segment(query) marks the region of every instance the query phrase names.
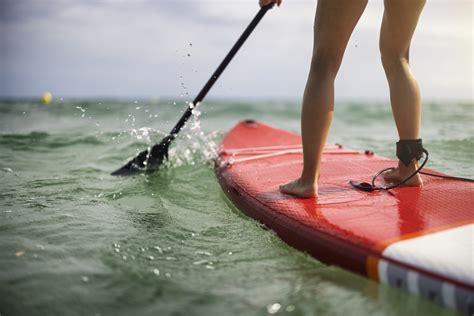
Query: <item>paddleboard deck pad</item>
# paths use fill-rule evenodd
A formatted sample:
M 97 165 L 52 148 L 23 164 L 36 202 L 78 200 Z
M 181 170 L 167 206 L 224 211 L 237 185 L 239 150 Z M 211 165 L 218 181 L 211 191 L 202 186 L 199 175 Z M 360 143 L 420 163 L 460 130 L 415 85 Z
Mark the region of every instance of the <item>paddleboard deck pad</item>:
M 351 150 L 339 145 L 326 145 L 323 153 L 319 186 L 319 197 L 307 199 L 296 198 L 279 192 L 279 185 L 300 177 L 303 165 L 300 135 L 271 127 L 251 119 L 236 125 L 223 139 L 220 147 L 215 170 L 223 190 L 228 197 L 242 212 L 266 225 L 291 246 L 308 253 L 324 263 L 337 265 L 375 280 L 419 295 L 470 315 L 474 312 L 474 252 L 473 248 L 474 226 L 474 184 L 466 182 L 423 176 L 424 186 L 396 188 L 388 191 L 365 192 L 355 189 L 349 184 L 349 180 L 368 181 L 379 170 L 396 165 L 397 161 L 378 156 L 369 151 L 361 152 Z

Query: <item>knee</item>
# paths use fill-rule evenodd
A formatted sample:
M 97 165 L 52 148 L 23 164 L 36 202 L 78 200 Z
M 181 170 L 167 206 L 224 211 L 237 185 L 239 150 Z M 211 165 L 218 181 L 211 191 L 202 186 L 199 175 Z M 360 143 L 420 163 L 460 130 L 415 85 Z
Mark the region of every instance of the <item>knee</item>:
M 388 73 L 402 69 L 409 63 L 408 51 L 399 51 L 392 48 L 384 45 L 380 45 L 380 52 L 381 60 L 384 70 Z
M 335 77 L 336 76 L 342 61 L 343 54 L 344 53 L 334 49 L 329 49 L 317 48 L 313 53 L 311 64 L 311 68 L 310 72 L 319 75 Z

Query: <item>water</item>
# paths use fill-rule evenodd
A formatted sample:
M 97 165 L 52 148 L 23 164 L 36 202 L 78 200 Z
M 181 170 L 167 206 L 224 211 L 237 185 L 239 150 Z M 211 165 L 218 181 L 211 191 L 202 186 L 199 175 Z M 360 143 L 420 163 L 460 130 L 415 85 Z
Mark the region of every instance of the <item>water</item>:
M 128 178 L 112 178 L 109 173 L 124 163 L 126 159 L 160 139 L 174 124 L 186 106 L 182 102 L 147 100 L 65 100 L 46 106 L 29 101 L 3 100 L 0 106 L 0 315 L 266 315 L 270 314 L 307 315 L 404 315 L 409 314 L 450 315 L 454 312 L 401 291 L 386 287 L 333 266 L 327 266 L 289 247 L 276 236 L 242 214 L 228 202 L 215 179 L 210 160 L 223 133 L 241 119 L 255 118 L 286 129 L 299 131 L 299 102 L 207 102 L 198 109 L 203 113 L 179 138 L 172 150 L 169 167 L 158 174 Z M 441 102 L 424 104 L 423 138 L 431 154 L 430 167 L 455 175 L 474 177 L 473 154 L 473 103 Z M 337 104 L 330 140 L 358 149 L 370 149 L 382 155 L 393 157 L 396 134 L 388 103 L 349 103 Z

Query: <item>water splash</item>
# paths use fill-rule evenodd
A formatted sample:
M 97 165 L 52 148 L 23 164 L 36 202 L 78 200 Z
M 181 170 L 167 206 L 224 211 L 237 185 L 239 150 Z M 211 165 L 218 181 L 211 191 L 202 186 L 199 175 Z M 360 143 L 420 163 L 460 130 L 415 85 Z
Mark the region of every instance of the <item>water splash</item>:
M 76 106 L 76 109 L 80 110 L 82 112 L 81 117 L 84 118 L 86 114 L 87 108 L 79 106 Z
M 13 171 L 14 170 L 8 167 L 3 167 L 5 168 L 0 169 L 4 172 L 12 174 L 16 176 L 20 176 L 19 175 L 18 173 Z
M 185 165 L 194 165 L 200 163 L 208 163 L 217 156 L 217 135 L 218 137 L 217 131 L 206 133 L 201 129 L 200 118 L 202 113 L 197 108 L 199 104 L 194 105 L 189 102 L 189 106 L 192 110 L 192 116 L 179 135 L 175 142 L 175 146 L 171 147 L 169 151 L 170 161 L 166 164 L 170 167 L 177 167 Z
M 130 131 L 130 135 L 138 140 L 143 140 L 150 144 L 151 144 L 152 140 L 151 139 L 152 134 L 156 131 L 152 128 L 148 127 L 142 127 L 137 129 L 133 129 Z
M 270 314 L 274 314 L 278 312 L 281 308 L 281 304 L 277 303 L 273 303 L 275 304 L 271 304 L 267 306 L 267 312 Z
M 163 254 L 163 252 L 162 248 L 158 246 L 157 246 L 152 247 L 159 252 L 157 253 Z

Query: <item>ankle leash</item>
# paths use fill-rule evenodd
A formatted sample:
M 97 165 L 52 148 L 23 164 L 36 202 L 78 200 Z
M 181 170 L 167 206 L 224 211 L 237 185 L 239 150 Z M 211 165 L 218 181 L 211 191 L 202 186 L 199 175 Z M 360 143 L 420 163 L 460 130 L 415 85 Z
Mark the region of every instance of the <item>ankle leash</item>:
M 446 179 L 463 181 L 474 182 L 474 180 L 466 178 L 439 175 L 421 171 L 429 160 L 429 152 L 423 147 L 421 138 L 419 139 L 407 139 L 399 140 L 396 144 L 396 156 L 407 168 L 414 159 L 418 161 L 422 159 L 424 154 L 425 157 L 420 166 L 410 175 L 398 183 L 385 187 L 375 185 L 375 182 L 377 178 L 384 173 L 396 169 L 393 167 L 386 168 L 381 170 L 373 176 L 371 183 L 354 181 L 349 181 L 352 186 L 357 189 L 368 192 L 389 190 L 401 186 L 411 179 L 418 173 L 430 176 Z

